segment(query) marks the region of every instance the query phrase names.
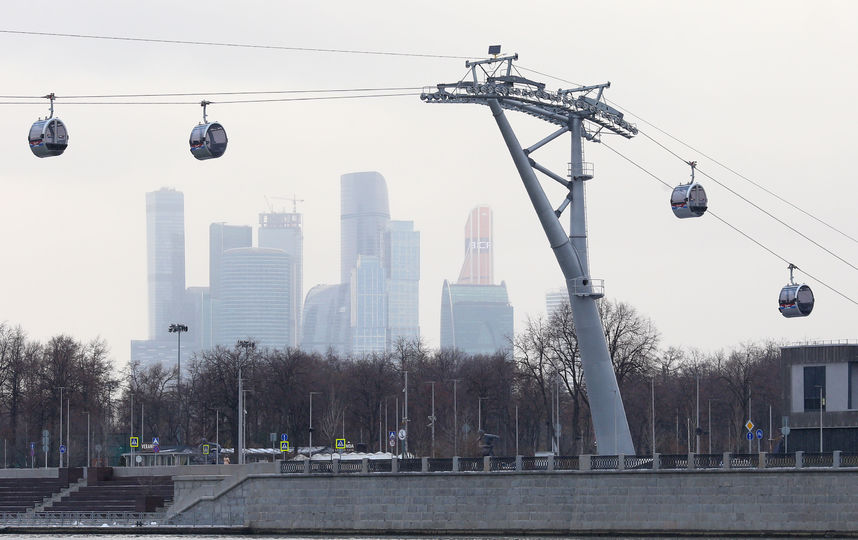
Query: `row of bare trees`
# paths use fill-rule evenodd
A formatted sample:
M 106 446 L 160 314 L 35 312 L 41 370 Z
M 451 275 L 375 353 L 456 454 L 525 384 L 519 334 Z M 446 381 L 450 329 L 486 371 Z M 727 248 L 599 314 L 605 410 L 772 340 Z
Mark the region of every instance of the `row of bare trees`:
M 245 394 L 246 444 L 250 447 L 272 447 L 271 434 L 287 433 L 293 446 L 308 445 L 310 420 L 310 392 L 314 393 L 313 412 L 314 444 L 331 445 L 340 437 L 367 451 L 389 450 L 388 433 L 407 428 L 408 451 L 418 456 L 480 455 L 480 430 L 499 436 L 495 454 L 531 454 L 556 448 L 564 455 L 599 451 L 592 431 L 588 398 L 571 311 L 567 304 L 547 317 L 531 318 L 505 351 L 490 355 L 466 355 L 454 350 L 429 350 L 419 342 L 399 341 L 390 353 L 357 358 L 312 354 L 296 349 L 275 350 L 218 347 L 192 356 L 179 383 L 173 363 L 146 368 L 133 364 L 117 376 L 102 341 L 83 343 L 62 335 L 41 343 L 29 340 L 23 330 L 0 324 L 0 422 L 5 464 L 19 466 L 42 463 L 41 430 L 50 430 L 49 464 L 57 465 L 60 387 L 72 440 L 67 441 L 72 466 L 86 462 L 86 421 L 91 420 L 91 444 L 100 447 L 91 457 L 108 456 L 116 463 L 132 431 L 146 440 L 158 436 L 162 446 L 191 446 L 218 439 L 224 447 L 234 447 L 238 426 L 238 374 L 240 366 Z M 602 300 L 600 312 L 637 452 L 670 453 L 747 450 L 744 423 L 750 418 L 768 431 L 769 411 L 779 421 L 783 402 L 779 347 L 772 343 L 748 344 L 710 354 L 662 347 L 654 323 L 624 302 Z M 30 457 L 30 442 L 37 441 L 36 458 Z M 770 449 L 767 433 L 763 450 Z

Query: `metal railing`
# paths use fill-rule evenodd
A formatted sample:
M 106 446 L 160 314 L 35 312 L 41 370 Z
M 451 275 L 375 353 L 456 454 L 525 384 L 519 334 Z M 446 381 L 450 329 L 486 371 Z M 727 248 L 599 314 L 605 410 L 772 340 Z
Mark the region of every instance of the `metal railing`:
M 430 458 L 428 461 L 428 468 L 429 472 L 449 471 L 453 471 L 453 462 L 452 458 Z
M 21 513 L 0 513 L 0 522 L 3 526 L 24 527 L 41 527 L 46 526 L 83 527 L 120 526 L 160 526 L 163 515 L 156 513 L 128 512 L 75 512 L 43 511 L 45 512 Z
M 379 473 L 488 472 L 505 471 L 531 472 L 538 471 L 630 471 L 725 470 L 815 468 L 858 468 L 858 453 L 838 452 L 829 453 L 805 453 L 801 452 L 785 454 L 761 453 L 623 455 L 537 456 L 473 458 L 426 458 L 416 458 L 389 460 L 353 460 L 315 461 L 308 465 L 311 474 L 340 474 Z M 304 461 L 286 462 L 280 464 L 280 472 L 284 474 L 303 474 L 307 469 Z

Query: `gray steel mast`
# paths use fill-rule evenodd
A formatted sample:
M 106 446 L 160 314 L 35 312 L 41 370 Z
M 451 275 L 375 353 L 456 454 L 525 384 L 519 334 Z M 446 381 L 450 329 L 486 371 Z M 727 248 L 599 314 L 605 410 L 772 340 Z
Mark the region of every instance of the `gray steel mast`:
M 635 453 L 628 424 L 596 302 L 604 293 L 603 281 L 591 279 L 589 268 L 584 182 L 593 177 L 592 165 L 583 162 L 583 139 L 597 140 L 604 130 L 631 139 L 637 132 L 637 128 L 623 119 L 623 115 L 604 101 L 603 92 L 611 83 L 548 92 L 544 84 L 522 77 L 512 65 L 519 55 L 499 56 L 499 46 L 489 49 L 494 58 L 465 62 L 471 79 L 424 89 L 420 98 L 427 103 L 473 103 L 487 105 L 491 110 L 566 281 L 586 381 L 598 452 L 602 455 Z M 522 112 L 556 125 L 560 128 L 526 149 L 521 146 L 505 114 L 504 109 Z M 566 179 L 538 163 L 530 156 L 537 150 L 567 132 L 571 134 L 571 162 Z M 555 211 L 536 176 L 536 170 L 567 188 L 567 194 Z M 570 211 L 570 234 L 566 233 L 559 219 L 568 207 Z

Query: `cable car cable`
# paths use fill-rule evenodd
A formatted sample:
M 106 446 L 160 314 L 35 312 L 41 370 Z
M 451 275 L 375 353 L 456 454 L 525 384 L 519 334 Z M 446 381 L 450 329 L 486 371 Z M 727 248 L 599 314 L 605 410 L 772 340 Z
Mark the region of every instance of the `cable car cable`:
M 784 198 L 767 188 L 728 166 L 717 159 L 696 148 L 676 137 L 626 108 L 620 105 L 613 100 L 605 99 L 606 102 L 622 110 L 689 149 L 706 158 L 777 199 L 814 220 L 852 241 L 858 244 L 858 239 Z M 517 66 L 523 70 L 528 71 L 566 83 L 580 86 L 580 84 L 569 80 L 532 69 L 521 66 Z M 639 132 L 654 141 L 649 135 L 639 130 Z
M 322 93 L 378 92 L 387 91 L 418 90 L 422 90 L 423 86 L 413 87 L 392 87 L 370 88 L 336 89 L 279 90 L 273 91 L 243 91 L 221 92 L 153 93 L 131 94 L 78 95 L 72 95 L 56 96 L 56 99 L 117 99 L 147 97 L 179 97 L 225 95 L 258 95 L 281 94 Z M 43 96 L 10 96 L 0 95 L 0 99 L 36 99 L 43 98 Z
M 777 222 L 842 262 L 858 272 L 858 267 L 800 231 L 755 203 L 751 201 L 733 189 L 721 182 L 711 175 L 702 170 L 697 168 L 698 173 L 702 174 L 720 186 Z M 672 155 L 687 164 L 686 160 L 645 132 L 639 130 L 640 135 L 641 134 Z
M 308 101 L 338 100 L 351 99 L 414 96 L 419 94 L 409 92 L 407 93 L 373 94 L 326 96 L 317 96 L 282 98 L 238 100 L 209 101 L 213 104 L 233 104 Z M 74 105 L 108 105 L 112 106 L 119 105 L 198 105 L 200 101 L 117 101 L 113 102 L 99 101 L 73 101 L 69 102 L 63 102 L 63 106 Z M 0 101 L 0 105 L 42 105 L 44 102 L 22 102 Z
M 779 254 L 736 226 L 730 223 L 713 212 L 708 213 L 724 224 L 755 244 L 770 254 L 787 264 L 791 264 L 791 261 Z M 630 158 L 621 153 L 606 143 L 601 141 L 602 146 L 607 148 L 651 177 L 670 189 L 674 187 Z M 852 303 L 858 306 L 858 301 L 848 296 L 844 293 L 833 287 L 807 271 L 801 270 L 804 274 L 833 292 Z
M 0 29 L 0 33 L 16 35 L 106 40 L 149 43 L 208 46 L 292 51 L 297 52 L 316 52 L 367 55 L 405 57 L 445 59 L 460 59 L 467 60 L 471 57 L 463 56 L 422 53 L 415 53 L 392 51 L 381 51 L 350 49 L 343 49 L 312 47 L 303 47 L 257 44 L 184 40 L 148 38 L 86 34 L 10 30 Z

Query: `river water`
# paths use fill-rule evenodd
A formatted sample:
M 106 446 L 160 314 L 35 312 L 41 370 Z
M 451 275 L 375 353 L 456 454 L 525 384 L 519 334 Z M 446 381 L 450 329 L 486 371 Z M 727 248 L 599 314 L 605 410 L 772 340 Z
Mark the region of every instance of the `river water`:
M 0 532 L 0 540 L 15 538 L 26 538 L 26 540 L 81 540 L 94 538 L 98 540 L 130 540 L 134 539 L 149 540 L 187 540 L 191 537 L 195 540 L 257 540 L 261 538 L 268 540 L 379 540 L 426 540 L 431 537 L 424 536 L 415 537 L 405 536 L 370 537 L 366 536 L 318 536 L 258 535 L 214 535 L 192 534 L 186 535 L 164 534 L 87 534 L 29 534 L 25 535 L 4 533 Z M 545 537 L 493 536 L 489 537 L 477 536 L 452 536 L 442 538 L 449 540 L 555 540 L 563 539 L 570 540 L 591 540 L 596 537 L 581 537 L 573 536 L 559 537 L 555 536 Z M 620 540 L 664 539 L 668 537 L 648 536 L 637 536 L 633 537 L 611 537 Z M 717 537 L 721 540 L 747 540 L 752 537 Z M 671 536 L 670 539 L 683 538 L 703 538 L 703 536 Z M 760 540 L 760 536 L 754 536 L 754 540 Z

